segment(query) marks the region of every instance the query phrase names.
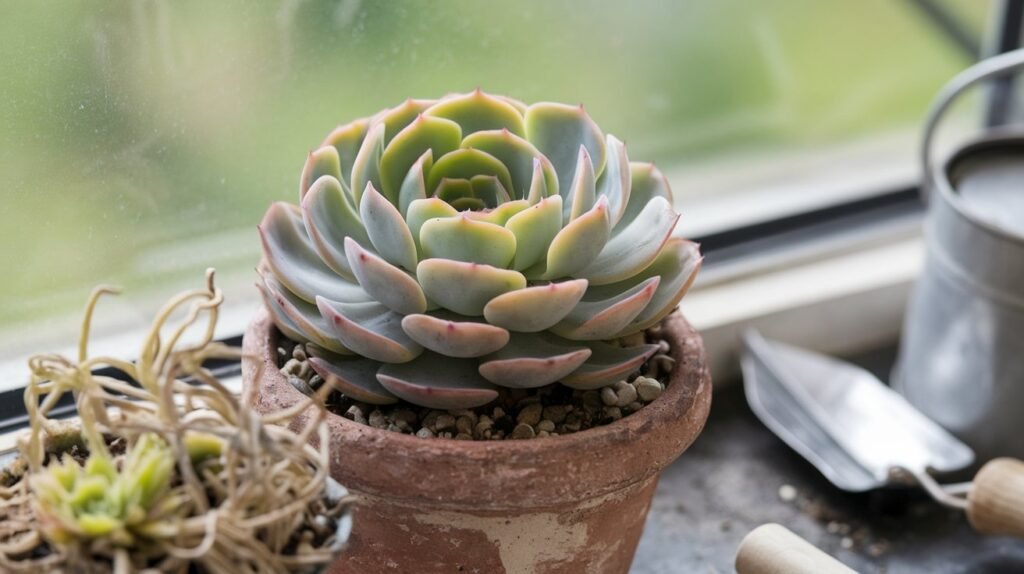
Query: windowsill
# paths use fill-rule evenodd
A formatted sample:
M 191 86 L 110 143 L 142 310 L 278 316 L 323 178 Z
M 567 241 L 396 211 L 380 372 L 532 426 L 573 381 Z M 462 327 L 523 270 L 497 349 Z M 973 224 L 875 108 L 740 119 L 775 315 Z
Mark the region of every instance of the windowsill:
M 923 241 L 918 231 L 883 243 L 873 242 L 860 248 L 825 257 L 820 257 L 751 274 L 739 274 L 734 278 L 710 276 L 696 285 L 681 302 L 682 311 L 703 336 L 709 352 L 712 375 L 717 385 L 732 384 L 739 375 L 740 334 L 746 327 L 755 327 L 767 336 L 826 353 L 848 355 L 890 343 L 897 339 L 910 289 L 923 263 Z

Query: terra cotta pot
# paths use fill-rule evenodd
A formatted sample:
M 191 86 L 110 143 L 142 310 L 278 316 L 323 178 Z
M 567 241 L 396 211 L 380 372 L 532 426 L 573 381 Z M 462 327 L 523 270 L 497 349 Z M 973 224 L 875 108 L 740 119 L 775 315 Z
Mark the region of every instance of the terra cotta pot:
M 641 410 L 611 424 L 571 434 L 532 440 L 474 441 L 418 437 L 374 428 L 331 414 L 331 475 L 356 495 L 353 530 L 346 550 L 329 572 L 340 574 L 398 573 L 567 574 L 626 573 L 630 567 L 660 473 L 693 442 L 702 429 L 710 410 L 711 386 L 702 339 L 678 312 L 667 318 L 663 330 L 676 363 L 665 393 Z M 253 399 L 258 412 L 274 412 L 306 398 L 283 377 L 276 364 L 277 331 L 264 310 L 250 324 L 244 339 L 243 377 L 246 385 L 259 385 Z M 292 426 L 302 427 L 312 410 L 293 419 Z

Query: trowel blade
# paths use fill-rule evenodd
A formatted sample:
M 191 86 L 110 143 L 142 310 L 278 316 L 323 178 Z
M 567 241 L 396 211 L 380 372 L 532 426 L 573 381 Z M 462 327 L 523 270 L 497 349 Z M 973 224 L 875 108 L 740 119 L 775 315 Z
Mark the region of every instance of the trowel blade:
M 888 483 L 893 466 L 916 471 L 952 472 L 970 465 L 974 458 L 973 450 L 919 412 L 871 373 L 855 365 L 761 337 L 756 331 L 748 331 L 745 335 L 744 377 L 752 407 L 771 416 L 778 427 L 780 415 L 799 427 L 797 431 L 804 437 L 799 448 L 776 431 L 785 440 L 820 470 L 836 485 L 847 490 L 864 490 Z

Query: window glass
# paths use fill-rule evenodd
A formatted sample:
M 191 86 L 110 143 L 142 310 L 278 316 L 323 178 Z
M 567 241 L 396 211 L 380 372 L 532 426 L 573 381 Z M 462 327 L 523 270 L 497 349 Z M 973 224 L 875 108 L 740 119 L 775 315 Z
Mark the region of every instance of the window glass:
M 427 98 L 478 87 L 532 101 L 545 99 L 582 103 L 601 126 L 626 141 L 632 158 L 654 160 L 673 178 L 678 201 L 713 197 L 739 185 L 719 177 L 730 173 L 749 189 L 799 174 L 773 158 L 840 149 L 884 150 L 887 161 L 912 162 L 914 137 L 926 105 L 941 84 L 971 60 L 967 53 L 913 3 L 888 0 L 738 0 L 722 2 L 544 0 L 525 2 L 476 1 L 249 1 L 8 2 L 0 20 L 0 244 L 0 358 L 17 357 L 39 341 L 69 340 L 89 286 L 102 282 L 121 284 L 137 297 L 107 306 L 116 323 L 98 323 L 104 334 L 142 320 L 155 298 L 200 282 L 203 268 L 216 265 L 233 301 L 252 303 L 252 269 L 259 254 L 255 226 L 271 200 L 295 200 L 303 156 L 336 124 L 412 97 Z M 981 36 L 989 3 L 972 0 L 939 2 L 969 35 Z M 844 166 L 841 154 L 805 168 L 822 174 Z M 712 178 L 686 179 L 692 171 Z

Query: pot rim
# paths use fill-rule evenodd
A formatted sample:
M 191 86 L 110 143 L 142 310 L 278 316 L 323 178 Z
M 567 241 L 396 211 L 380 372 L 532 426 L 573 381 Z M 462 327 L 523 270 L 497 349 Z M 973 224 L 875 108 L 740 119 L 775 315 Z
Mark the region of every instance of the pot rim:
M 566 502 L 601 496 L 653 476 L 680 455 L 698 436 L 708 416 L 711 399 L 711 384 L 704 347 L 698 334 L 678 312 L 665 319 L 664 333 L 676 362 L 663 395 L 642 409 L 613 423 L 565 435 L 527 440 L 473 441 L 438 438 L 427 439 L 359 424 L 335 413 L 327 413 L 334 446 L 331 451 L 332 474 L 352 492 L 390 498 L 427 499 L 443 506 L 461 507 L 467 505 L 502 506 L 502 502 L 517 501 L 513 506 L 550 505 L 552 497 Z M 243 342 L 243 383 L 248 387 L 260 375 L 259 389 L 251 395 L 258 411 L 270 412 L 291 406 L 307 397 L 289 383 L 276 365 L 277 330 L 266 310 L 261 308 L 247 329 Z M 292 427 L 301 428 L 317 408 L 312 406 L 289 423 Z M 538 482 L 548 486 L 547 493 L 538 493 Z M 586 455 L 601 451 L 601 456 L 573 456 L 574 452 Z

